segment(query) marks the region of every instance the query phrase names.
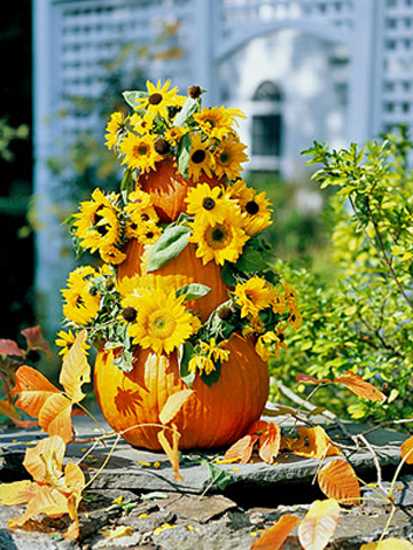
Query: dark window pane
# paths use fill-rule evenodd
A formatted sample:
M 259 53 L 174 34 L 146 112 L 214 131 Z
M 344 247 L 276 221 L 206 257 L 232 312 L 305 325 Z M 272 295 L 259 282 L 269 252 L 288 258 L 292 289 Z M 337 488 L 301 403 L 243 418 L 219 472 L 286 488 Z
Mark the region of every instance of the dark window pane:
M 273 156 L 280 156 L 281 152 L 281 141 L 282 137 L 281 116 L 280 114 L 271 114 L 267 115 L 254 115 L 252 119 L 252 155 Z

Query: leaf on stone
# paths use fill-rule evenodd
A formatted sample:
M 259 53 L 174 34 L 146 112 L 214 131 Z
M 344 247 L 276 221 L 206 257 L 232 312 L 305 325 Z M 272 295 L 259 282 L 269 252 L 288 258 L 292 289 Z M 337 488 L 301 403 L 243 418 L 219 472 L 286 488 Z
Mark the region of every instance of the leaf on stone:
M 167 227 L 159 239 L 154 244 L 147 247 L 145 254 L 147 272 L 155 271 L 172 259 L 179 255 L 188 244 L 191 231 L 189 227 L 178 225 Z
M 52 354 L 48 343 L 45 339 L 42 333 L 40 326 L 36 325 L 37 326 L 29 327 L 21 331 L 21 333 L 24 337 L 26 341 L 28 350 L 34 350 L 43 352 L 49 355 Z
M 339 520 L 340 512 L 340 508 L 337 502 L 333 499 L 329 499 L 324 501 L 314 501 L 309 510 L 298 527 L 298 538 L 304 550 L 323 550 L 333 538 Z
M 167 400 L 159 414 L 159 419 L 162 424 L 167 424 L 172 421 L 192 394 L 195 392 L 190 389 L 185 389 L 177 392 L 171 395 Z
M 386 400 L 386 396 L 373 385 L 354 373 L 349 372 L 344 375 L 336 378 L 334 380 L 335 383 L 339 383 L 344 385 L 357 396 L 368 400 L 378 402 L 382 402 Z
M 262 460 L 267 463 L 272 464 L 274 460 L 279 454 L 281 438 L 281 432 L 280 428 L 277 424 L 266 422 L 267 425 L 263 433 L 259 435 L 259 455 Z
M 364 544 L 360 547 L 360 550 L 413 550 L 413 544 L 406 540 L 398 538 L 391 537 L 381 541 Z
M 253 435 L 247 434 L 231 446 L 226 452 L 223 459 L 219 463 L 229 463 L 238 462 L 242 464 L 248 463 L 251 457 L 254 445 L 258 440 L 259 437 L 257 435 Z
M 252 550 L 278 550 L 282 548 L 284 543 L 295 527 L 299 524 L 300 520 L 298 517 L 290 514 L 285 514 L 279 518 L 279 520 L 272 526 L 264 531 L 260 537 L 252 544 Z
M 27 448 L 23 464 L 27 471 L 31 474 L 33 481 L 28 480 L 11 483 L 0 483 L 0 505 L 16 505 L 27 504 L 26 509 L 22 515 L 9 521 L 9 528 L 22 527 L 27 521 L 41 514 L 51 517 L 59 517 L 68 513 L 71 520 L 71 524 L 64 537 L 70 539 L 77 538 L 79 531 L 79 523 L 77 511 L 85 485 L 85 478 L 79 466 L 73 463 L 68 463 L 63 473 L 62 466 L 66 447 L 62 437 L 54 436 L 40 441 L 35 447 Z
M 23 365 L 16 372 L 16 384 L 11 393 L 17 396 L 16 406 L 24 411 L 31 416 L 37 418 L 42 407 L 47 400 L 51 395 L 59 393 L 58 388 L 51 384 L 45 376 L 35 369 L 31 367 Z
M 101 529 L 100 533 L 105 539 L 109 541 L 120 538 L 130 536 L 134 533 L 133 527 L 124 525 L 116 526 L 117 527 L 107 528 Z
M 211 290 L 209 286 L 199 283 L 190 283 L 180 288 L 176 292 L 176 296 L 178 297 L 183 295 L 187 301 L 201 298 L 207 295 Z
M 0 339 L 0 355 L 7 356 L 25 357 L 25 353 L 24 350 L 20 349 L 16 342 L 12 340 L 8 339 Z
M 179 466 L 180 459 L 179 446 L 180 434 L 177 430 L 175 425 L 172 425 L 174 429 L 172 433 L 172 445 L 169 441 L 166 434 L 168 430 L 164 429 L 157 433 L 157 437 L 159 442 L 161 446 L 168 458 L 172 466 L 174 474 L 175 479 L 178 481 L 182 480 L 182 477 L 180 473 Z
M 344 504 L 352 505 L 358 503 L 360 499 L 360 486 L 355 472 L 351 465 L 346 460 L 338 459 L 328 463 L 319 470 L 317 478 L 320 488 L 328 498 L 332 498 Z
M 321 426 L 311 427 L 310 428 L 301 426 L 297 428 L 298 435 L 298 439 L 292 438 L 284 438 L 283 445 L 294 454 L 308 458 L 323 458 L 327 456 L 332 456 L 341 454 L 339 449 L 333 445 L 329 437 Z
M 401 446 L 400 448 L 401 458 L 403 459 L 406 464 L 413 464 L 413 436 L 411 436 L 411 437 L 404 441 Z

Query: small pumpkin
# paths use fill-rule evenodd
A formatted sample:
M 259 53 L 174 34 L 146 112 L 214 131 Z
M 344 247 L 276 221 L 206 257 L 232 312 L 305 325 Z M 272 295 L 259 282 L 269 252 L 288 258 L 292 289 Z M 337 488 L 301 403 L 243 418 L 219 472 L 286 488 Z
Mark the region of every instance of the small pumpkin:
M 222 364 L 220 377 L 217 382 L 208 387 L 197 374 L 193 387 L 194 391 L 173 421 L 182 435 L 180 442 L 181 449 L 218 447 L 231 444 L 245 434 L 251 424 L 260 417 L 268 396 L 269 379 L 267 366 L 257 355 L 251 341 L 235 333 L 225 347 L 230 351 L 229 360 Z M 99 352 L 96 362 L 94 382 L 97 399 L 104 416 L 113 429 L 122 434 L 125 439 L 134 446 L 155 450 L 161 449 L 156 435 L 160 428 L 153 426 L 137 427 L 138 424 L 159 423 L 159 413 L 170 396 L 186 387 L 179 375 L 176 353 L 158 356 L 150 351 L 141 349 L 135 353 L 133 370 L 129 373 L 122 372 L 113 362 L 113 357 L 108 352 Z
M 159 217 L 162 222 L 170 222 L 176 220 L 180 213 L 184 212 L 186 208 L 185 201 L 188 189 L 200 183 L 207 183 L 212 187 L 219 184 L 219 180 L 210 178 L 204 174 L 199 181 L 195 183 L 191 178 L 185 179 L 177 170 L 176 163 L 173 159 L 167 158 L 156 164 L 156 169 L 140 175 L 137 182 L 139 187 L 144 191 L 150 194 L 155 208 Z

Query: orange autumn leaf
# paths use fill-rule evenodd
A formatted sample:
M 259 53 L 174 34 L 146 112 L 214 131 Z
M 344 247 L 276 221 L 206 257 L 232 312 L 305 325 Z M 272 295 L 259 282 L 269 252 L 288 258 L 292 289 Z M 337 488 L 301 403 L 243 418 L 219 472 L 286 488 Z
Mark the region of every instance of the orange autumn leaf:
M 337 502 L 333 499 L 323 501 L 314 501 L 309 510 L 298 527 L 298 538 L 304 550 L 323 550 L 333 538 L 339 520 L 340 508 Z
M 193 390 L 188 389 L 179 391 L 170 396 L 162 408 L 159 415 L 160 422 L 163 424 L 167 424 L 173 420 L 189 397 L 194 393 Z
M 411 436 L 411 437 L 404 441 L 401 446 L 400 448 L 401 458 L 403 459 L 406 464 L 413 464 L 413 436 Z
M 342 459 L 337 459 L 328 463 L 320 469 L 317 477 L 320 488 L 327 497 L 332 498 L 344 504 L 354 504 L 359 502 L 360 498 L 360 486 L 355 472 L 351 465 L 346 461 Z
M 253 424 L 249 431 L 249 434 L 254 435 L 258 435 L 258 442 L 259 448 L 258 452 L 261 459 L 265 462 L 271 464 L 278 455 L 280 449 L 281 437 L 281 431 L 278 425 L 272 422 L 258 421 Z
M 279 520 L 272 526 L 264 531 L 260 538 L 255 541 L 252 546 L 252 550 L 277 550 L 281 549 L 284 543 L 290 534 L 300 521 L 298 517 L 290 514 L 286 514 L 279 518 Z
M 0 414 L 6 416 L 18 427 L 26 429 L 35 426 L 37 423 L 29 420 L 23 420 L 19 414 L 17 410 L 13 404 L 7 400 L 0 400 Z
M 351 372 L 347 372 L 345 375 L 335 378 L 333 382 L 342 384 L 344 385 L 357 396 L 368 400 L 378 402 L 382 402 L 386 400 L 386 396 L 380 391 L 376 387 L 359 376 Z
M 79 403 L 85 396 L 81 388 L 83 384 L 90 382 L 90 367 L 87 361 L 85 347 L 86 331 L 82 331 L 77 336 L 75 341 L 64 358 L 59 380 L 65 391 L 60 391 L 40 373 L 31 367 L 25 366 L 20 367 L 16 373 L 16 385 L 12 392 L 18 396 L 16 405 L 30 415 L 38 418 L 39 426 L 50 435 L 60 435 L 66 443 L 73 439 L 73 430 L 71 418 L 73 405 Z
M 219 462 L 224 464 L 227 463 L 238 462 L 242 464 L 246 464 L 250 460 L 255 442 L 258 441 L 258 435 L 253 435 L 247 434 L 232 445 L 226 452 L 223 459 Z
M 52 517 L 58 517 L 68 514 L 72 522 L 70 527 L 64 535 L 69 539 L 77 538 L 79 531 L 78 508 L 85 485 L 85 478 L 78 464 L 68 463 L 63 472 L 63 460 L 66 447 L 62 438 L 58 436 L 52 436 L 39 442 L 35 447 L 27 449 L 23 463 L 27 471 L 31 474 L 33 481 L 26 480 L 17 482 L 0 484 L 0 505 L 17 505 L 26 504 L 26 511 L 20 516 L 9 521 L 9 528 L 22 527 L 29 520 L 42 514 Z
M 172 446 L 166 435 L 166 428 L 158 432 L 157 435 L 158 440 L 169 460 L 172 466 L 174 473 L 175 479 L 178 481 L 182 480 L 179 468 L 180 457 L 179 448 L 179 443 L 180 435 L 177 430 L 175 425 L 173 425 L 172 440 Z
M 332 456 L 341 454 L 339 449 L 335 446 L 333 444 L 324 429 L 320 425 L 313 428 L 311 428 L 301 426 L 297 428 L 298 435 L 298 439 L 292 438 L 283 438 L 283 447 L 285 447 L 293 453 L 299 456 L 310 458 L 323 458 L 327 456 Z
M 25 354 L 24 350 L 20 349 L 16 342 L 12 340 L 6 339 L 0 339 L 0 355 L 9 356 L 23 357 L 26 355 Z

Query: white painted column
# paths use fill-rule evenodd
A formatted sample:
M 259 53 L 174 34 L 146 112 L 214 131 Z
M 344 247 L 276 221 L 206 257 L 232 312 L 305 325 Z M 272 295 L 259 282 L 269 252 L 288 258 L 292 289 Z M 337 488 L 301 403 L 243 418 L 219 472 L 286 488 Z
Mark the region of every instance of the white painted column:
M 347 140 L 362 143 L 371 137 L 373 132 L 373 98 L 375 94 L 375 87 L 381 85 L 381 80 L 377 81 L 377 34 L 379 30 L 376 24 L 378 5 L 383 0 L 357 0 L 354 4 L 355 10 L 353 22 L 354 26 L 353 35 L 349 44 L 351 63 L 351 71 L 349 85 L 349 98 L 347 128 Z
M 194 49 L 193 58 L 194 68 L 193 66 L 194 84 L 200 85 L 206 89 L 207 93 L 205 99 L 208 105 L 219 103 L 219 85 L 217 76 L 216 55 L 215 57 L 216 46 L 221 37 L 221 28 L 222 22 L 219 14 L 221 0 L 193 0 L 194 3 L 195 23 L 193 47 Z
M 59 182 L 52 176 L 47 168 L 47 159 L 53 154 L 56 128 L 54 115 L 58 100 L 57 81 L 58 75 L 55 69 L 55 61 L 59 53 L 57 49 L 57 38 L 58 28 L 54 19 L 53 7 L 50 0 L 37 0 L 33 4 L 33 109 L 34 183 L 35 209 L 37 223 L 35 243 L 35 308 L 37 317 L 47 335 L 53 337 L 62 317 L 61 306 L 60 289 L 72 264 L 71 256 L 67 254 L 67 244 L 65 240 L 66 228 L 62 227 L 59 212 L 62 206 L 59 202 Z

